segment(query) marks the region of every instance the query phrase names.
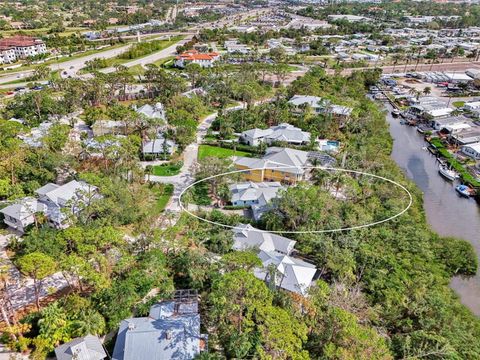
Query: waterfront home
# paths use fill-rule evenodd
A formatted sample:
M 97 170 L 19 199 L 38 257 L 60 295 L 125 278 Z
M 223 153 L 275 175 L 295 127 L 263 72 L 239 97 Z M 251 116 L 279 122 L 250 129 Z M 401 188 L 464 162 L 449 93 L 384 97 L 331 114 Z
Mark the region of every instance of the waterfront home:
M 146 142 L 142 146 L 142 154 L 145 156 L 152 156 L 156 157 L 167 154 L 171 156 L 177 147 L 176 143 L 172 140 L 166 139 L 163 135 L 159 134 L 156 139 L 150 140 Z
M 284 237 L 276 234 L 261 230 L 255 228 L 249 224 L 239 224 L 234 229 L 234 240 L 233 249 L 240 251 L 251 250 L 253 249 L 268 252 L 274 251 L 282 254 L 289 255 L 293 251 L 296 241 Z
M 325 106 L 325 101 L 321 97 L 313 96 L 298 95 L 294 95 L 288 102 L 293 108 L 295 112 L 302 112 L 307 106 L 311 108 L 314 113 L 320 113 Z
M 200 65 L 202 67 L 207 68 L 212 67 L 214 63 L 221 55 L 215 52 L 205 53 L 200 53 L 196 50 L 189 50 L 177 56 L 175 62 L 175 66 L 181 68 L 185 68 L 188 64 L 192 63 Z
M 476 126 L 469 129 L 466 129 L 454 134 L 450 135 L 450 141 L 458 145 L 467 145 L 475 143 L 480 142 L 480 127 Z
M 435 97 L 422 97 L 418 99 L 412 99 L 413 104 L 403 113 L 408 117 L 421 117 L 431 119 L 445 117 L 451 114 L 455 110 L 449 107 L 447 103 L 440 99 Z
M 258 221 L 262 217 L 264 213 L 271 209 L 271 203 L 272 199 L 277 198 L 278 192 L 285 189 L 279 182 L 262 182 L 258 183 L 254 182 L 246 182 L 230 185 L 229 188 L 231 195 L 231 203 L 235 206 L 250 206 L 254 220 Z
M 471 125 L 467 123 L 455 123 L 453 124 L 447 125 L 441 128 L 440 132 L 438 133 L 441 135 L 449 135 L 456 134 L 463 131 L 467 130 L 471 128 Z
M 314 113 L 319 114 L 328 114 L 333 116 L 339 119 L 344 119 L 350 117 L 353 109 L 348 107 L 339 105 L 331 104 L 329 100 L 314 96 L 295 95 L 287 102 L 293 107 L 293 111 L 298 113 L 303 112 L 306 108 L 310 108 Z
M 61 345 L 55 348 L 55 355 L 57 360 L 78 360 L 82 359 L 87 360 L 103 360 L 109 358 L 101 342 L 98 337 L 91 335 L 87 335 L 83 337 L 76 338 L 71 341 Z
M 463 109 L 467 111 L 475 111 L 480 109 L 480 101 L 476 101 L 472 102 L 468 102 L 464 104 Z
M 69 227 L 68 216 L 77 214 L 94 200 L 100 198 L 97 188 L 82 181 L 73 180 L 63 185 L 48 183 L 35 191 L 37 199 L 29 197 L 18 200 L 14 203 L 0 210 L 4 215 L 4 223 L 13 229 L 23 233 L 26 227 L 35 223 L 37 213 L 42 213 L 47 219 L 49 225 L 56 228 L 64 228 Z
M 249 181 L 259 182 L 270 181 L 277 181 L 283 183 L 293 184 L 304 179 L 307 172 L 304 167 L 309 164 L 308 153 L 304 151 L 288 148 L 271 147 L 266 150 L 264 157 L 260 159 L 256 158 L 240 157 L 236 158 L 234 162 L 236 169 L 241 170 L 247 170 L 242 173 L 245 179 Z
M 461 148 L 461 152 L 466 155 L 476 160 L 480 160 L 480 142 L 462 146 Z
M 265 130 L 256 128 L 242 132 L 240 136 L 240 142 L 253 146 L 257 146 L 261 143 L 265 143 L 269 145 L 275 142 L 285 142 L 294 145 L 301 145 L 308 144 L 310 140 L 310 133 L 302 131 L 302 130 L 292 125 L 285 123 L 283 123 L 276 126 L 273 126 Z
M 433 128 L 434 129 L 438 131 L 442 129 L 443 128 L 456 124 L 468 124 L 470 121 L 471 123 L 470 119 L 462 115 L 458 115 L 460 116 L 449 116 L 432 119 L 431 124 L 430 124 Z
M 317 271 L 316 267 L 312 264 L 297 258 L 293 257 L 273 251 L 268 252 L 264 251 L 259 251 L 258 256 L 263 264 L 262 268 L 254 269 L 254 275 L 258 278 L 270 284 L 291 292 L 306 296 L 309 288 L 312 284 Z
M 201 351 L 205 350 L 207 336 L 200 333 L 200 317 L 198 309 L 198 296 L 195 291 L 185 290 L 180 290 L 175 292 L 173 299 L 160 302 L 150 308 L 149 316 L 125 319 L 120 324 L 113 353 L 112 360 L 148 360 L 175 359 L 190 360 L 195 358 Z

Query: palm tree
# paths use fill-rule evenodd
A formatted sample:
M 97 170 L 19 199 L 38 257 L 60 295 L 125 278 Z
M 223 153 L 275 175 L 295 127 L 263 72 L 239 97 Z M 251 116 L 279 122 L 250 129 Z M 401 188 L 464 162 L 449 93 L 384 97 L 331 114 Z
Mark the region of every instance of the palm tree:
M 427 95 L 431 94 L 431 87 L 428 86 L 424 88 L 423 93 L 424 95 L 429 96 Z

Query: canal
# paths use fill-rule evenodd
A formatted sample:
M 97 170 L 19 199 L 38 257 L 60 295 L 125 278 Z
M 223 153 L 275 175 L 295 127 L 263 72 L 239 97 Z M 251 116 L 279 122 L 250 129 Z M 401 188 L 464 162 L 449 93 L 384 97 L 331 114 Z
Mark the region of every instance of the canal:
M 386 118 L 390 126 L 390 132 L 394 140 L 392 157 L 403 170 L 409 178 L 413 180 L 422 191 L 425 210 L 428 222 L 433 230 L 443 236 L 452 236 L 464 239 L 471 243 L 480 256 L 480 208 L 474 200 L 460 197 L 456 192 L 453 184 L 443 179 L 438 173 L 438 164 L 434 156 L 427 151 L 422 149 L 428 144 L 423 140 L 423 136 L 418 133 L 415 128 L 400 124 L 400 120 L 391 116 L 390 111 Z M 475 315 L 480 316 L 480 270 L 474 277 L 464 278 L 457 277 L 452 280 L 451 286 L 459 295 L 463 304 L 469 307 Z M 392 108 L 387 104 L 388 111 Z

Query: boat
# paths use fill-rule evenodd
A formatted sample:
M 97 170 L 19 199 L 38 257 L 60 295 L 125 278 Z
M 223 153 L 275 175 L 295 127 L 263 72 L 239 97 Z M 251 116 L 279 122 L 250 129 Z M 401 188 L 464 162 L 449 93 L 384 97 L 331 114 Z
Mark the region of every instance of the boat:
M 396 109 L 394 109 L 393 111 L 392 109 L 392 113 L 391 111 L 393 117 L 398 117 L 400 114 L 400 110 Z
M 455 190 L 461 195 L 468 198 L 469 197 L 471 196 L 471 192 L 469 187 L 465 185 L 459 185 L 455 187 Z
M 449 169 L 445 166 L 440 166 L 438 171 L 444 178 L 450 181 L 453 181 L 459 177 L 457 173 L 453 170 Z

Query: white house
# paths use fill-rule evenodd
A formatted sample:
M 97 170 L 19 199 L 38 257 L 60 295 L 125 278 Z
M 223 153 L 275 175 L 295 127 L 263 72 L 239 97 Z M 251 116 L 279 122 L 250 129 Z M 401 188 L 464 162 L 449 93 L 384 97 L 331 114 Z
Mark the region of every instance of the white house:
M 196 50 L 189 50 L 177 56 L 175 62 L 175 66 L 181 68 L 185 68 L 188 64 L 192 63 L 200 65 L 202 67 L 212 67 L 214 63 L 221 55 L 215 52 L 205 53 L 200 53 Z
M 230 185 L 229 188 L 231 195 L 231 201 L 233 206 L 250 206 L 254 220 L 258 221 L 262 217 L 264 213 L 271 209 L 271 201 L 278 196 L 278 192 L 285 189 L 279 182 L 246 182 Z
M 73 180 L 63 185 L 48 183 L 35 191 L 37 198 L 26 197 L 0 210 L 4 215 L 4 223 L 10 227 L 23 233 L 26 227 L 34 223 L 36 213 L 43 213 L 47 219 L 50 226 L 57 228 L 65 228 L 69 226 L 68 219 L 68 215 L 74 215 L 78 213 L 92 201 L 101 197 L 96 187 L 83 182 Z
M 309 288 L 312 284 L 314 278 L 317 271 L 316 267 L 312 264 L 297 258 L 275 252 L 276 251 L 270 252 L 260 251 L 258 256 L 262 262 L 263 268 L 254 270 L 254 275 L 258 278 L 267 282 L 275 284 L 276 286 L 291 292 L 306 296 Z
M 142 115 L 150 119 L 158 119 L 165 120 L 165 112 L 163 104 L 159 102 L 153 105 L 153 106 L 149 104 L 146 104 L 137 109 L 136 110 L 137 113 Z
M 71 341 L 61 345 L 55 348 L 55 355 L 57 360 L 74 360 L 78 359 L 93 360 L 103 360 L 109 358 L 106 353 L 102 343 L 97 336 L 90 335 L 83 336 L 85 337 L 76 338 Z
M 479 142 L 471 144 L 462 146 L 461 149 L 462 153 L 476 160 L 480 160 L 480 142 Z
M 257 229 L 248 224 L 239 224 L 234 229 L 234 240 L 233 249 L 239 251 L 252 250 L 259 250 L 268 252 L 275 251 L 286 255 L 290 255 L 296 243 L 296 241 L 262 230 Z
M 285 123 L 283 123 L 276 126 L 273 126 L 266 130 L 256 128 L 242 132 L 240 136 L 240 141 L 248 145 L 257 146 L 261 143 L 271 144 L 275 142 L 286 142 L 290 144 L 297 145 L 307 144 L 310 140 L 310 133 L 302 131 L 302 130 L 292 125 Z
M 319 97 L 315 96 L 294 95 L 288 102 L 292 107 L 294 111 L 299 112 L 303 111 L 303 108 L 307 106 L 311 108 L 314 113 L 319 114 L 330 114 L 336 117 L 341 118 L 345 118 L 350 116 L 353 110 L 353 109 L 348 107 L 339 105 L 331 104 L 329 100 L 323 99 Z
M 290 239 L 252 227 L 251 225 L 239 224 L 233 230 L 233 234 L 234 242 L 233 249 L 240 251 L 251 250 L 256 251 L 258 256 L 262 263 L 262 267 L 254 269 L 254 274 L 257 278 L 282 289 L 305 296 L 315 277 L 317 271 L 316 266 L 312 264 L 292 256 L 291 255 L 296 242 Z
M 142 147 L 142 151 L 143 155 L 150 155 L 157 156 L 163 154 L 167 154 L 172 155 L 175 150 L 177 146 L 173 140 L 166 139 L 160 134 L 156 139 L 145 142 Z

